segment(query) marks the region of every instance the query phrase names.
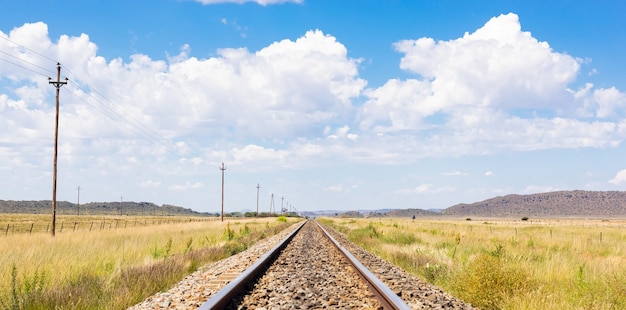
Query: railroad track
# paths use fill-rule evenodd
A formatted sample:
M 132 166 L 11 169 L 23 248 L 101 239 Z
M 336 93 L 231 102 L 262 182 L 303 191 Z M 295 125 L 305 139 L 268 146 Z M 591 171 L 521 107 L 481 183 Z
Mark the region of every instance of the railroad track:
M 192 308 L 207 309 L 429 309 L 475 309 L 470 306 L 352 244 L 339 234 L 310 220 L 299 224 L 273 241 L 271 248 L 266 245 L 262 253 L 248 257 L 227 259 L 219 271 L 215 266 L 196 272 L 171 290 L 154 296 L 129 309 L 188 309 Z
M 412 309 L 377 278 L 320 226 L 312 221 L 307 221 L 275 247 L 254 265 L 201 306 L 201 310 L 218 309 L 253 309 L 274 307 L 283 308 L 325 308 L 329 307 L 357 309 Z M 256 276 L 265 273 L 253 284 Z

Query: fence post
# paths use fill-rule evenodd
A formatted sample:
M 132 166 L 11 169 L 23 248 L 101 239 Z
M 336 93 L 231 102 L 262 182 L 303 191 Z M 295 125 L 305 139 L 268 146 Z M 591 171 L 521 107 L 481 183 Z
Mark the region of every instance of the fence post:
M 74 231 L 75 231 L 77 223 L 78 222 L 74 222 L 73 232 Z
M 5 232 L 5 236 L 8 235 L 8 231 L 9 231 L 10 224 L 7 224 L 7 227 Z
M 89 231 L 91 231 L 93 226 L 93 222 L 92 220 Z
M 32 234 L 32 230 L 34 225 L 34 223 L 31 223 L 31 228 L 30 226 L 29 234 Z

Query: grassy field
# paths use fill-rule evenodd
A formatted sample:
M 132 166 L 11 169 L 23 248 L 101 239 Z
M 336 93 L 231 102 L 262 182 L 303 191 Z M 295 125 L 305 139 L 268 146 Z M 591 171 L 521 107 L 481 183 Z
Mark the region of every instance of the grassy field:
M 350 240 L 419 277 L 482 309 L 626 309 L 626 220 L 534 220 L 530 221 L 514 220 L 469 220 L 353 219 L 320 219 L 325 223 L 346 234 Z
M 296 219 L 278 218 L 230 218 L 223 222 L 214 219 L 185 217 L 125 217 L 57 218 L 57 235 L 53 237 L 43 229 L 34 232 L 22 229 L 0 234 L 0 292 L 0 309 L 121 309 L 139 302 L 158 291 L 165 290 L 202 265 L 218 260 L 242 251 L 258 240 L 274 234 L 291 225 Z M 18 227 L 44 226 L 49 217 L 26 215 L 10 215 L 2 214 L 0 225 Z M 63 222 L 64 230 L 59 230 Z

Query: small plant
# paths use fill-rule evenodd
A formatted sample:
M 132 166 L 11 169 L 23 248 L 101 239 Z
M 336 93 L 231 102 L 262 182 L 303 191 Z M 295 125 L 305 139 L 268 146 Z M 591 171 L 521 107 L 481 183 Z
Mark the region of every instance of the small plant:
M 240 229 L 240 235 L 245 236 L 245 235 L 249 235 L 251 232 L 251 230 L 247 224 L 243 224 L 245 225 Z
M 277 221 L 280 222 L 287 222 L 287 218 L 284 216 L 279 216 L 278 218 L 277 216 Z
M 381 233 L 379 233 L 375 227 L 372 222 L 369 222 L 368 226 L 366 228 L 369 233 L 370 238 L 376 238 L 380 237 Z
M 230 228 L 230 223 L 227 223 L 227 227 L 225 233 L 226 238 L 228 241 L 232 241 L 234 238 L 235 234 L 234 230 Z
M 187 241 L 185 251 L 184 249 L 184 254 L 186 254 L 190 251 L 192 250 L 193 237 L 189 237 L 189 239 Z
M 170 255 L 173 241 L 171 237 L 170 237 L 162 249 L 158 247 L 156 240 L 154 242 L 154 247 L 150 251 L 153 258 L 162 258 L 160 257 L 166 258 Z
M 0 306 L 5 309 L 17 310 L 22 309 L 32 301 L 40 296 L 43 291 L 46 278 L 44 273 L 36 271 L 32 277 L 24 279 L 23 283 L 18 280 L 16 264 L 11 264 L 11 295 L 9 304 L 6 304 L 4 300 L 0 299 Z
M 498 244 L 495 249 L 489 252 L 489 254 L 493 257 L 497 258 L 501 257 L 504 253 L 504 246 L 500 244 Z

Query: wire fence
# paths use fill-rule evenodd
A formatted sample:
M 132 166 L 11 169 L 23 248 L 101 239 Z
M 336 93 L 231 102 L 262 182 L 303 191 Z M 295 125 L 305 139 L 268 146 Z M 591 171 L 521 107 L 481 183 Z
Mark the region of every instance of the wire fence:
M 196 218 L 179 218 L 157 219 L 110 219 L 90 220 L 82 221 L 78 220 L 74 221 L 61 221 L 56 223 L 56 233 L 87 232 L 91 231 L 120 229 L 161 225 L 170 224 L 177 224 L 197 222 L 214 221 L 219 220 L 219 218 L 213 217 L 209 217 L 203 218 L 200 217 Z M 42 222 L 22 222 L 4 223 L 0 222 L 1 233 L 7 236 L 11 234 L 23 234 L 50 233 L 51 224 Z

